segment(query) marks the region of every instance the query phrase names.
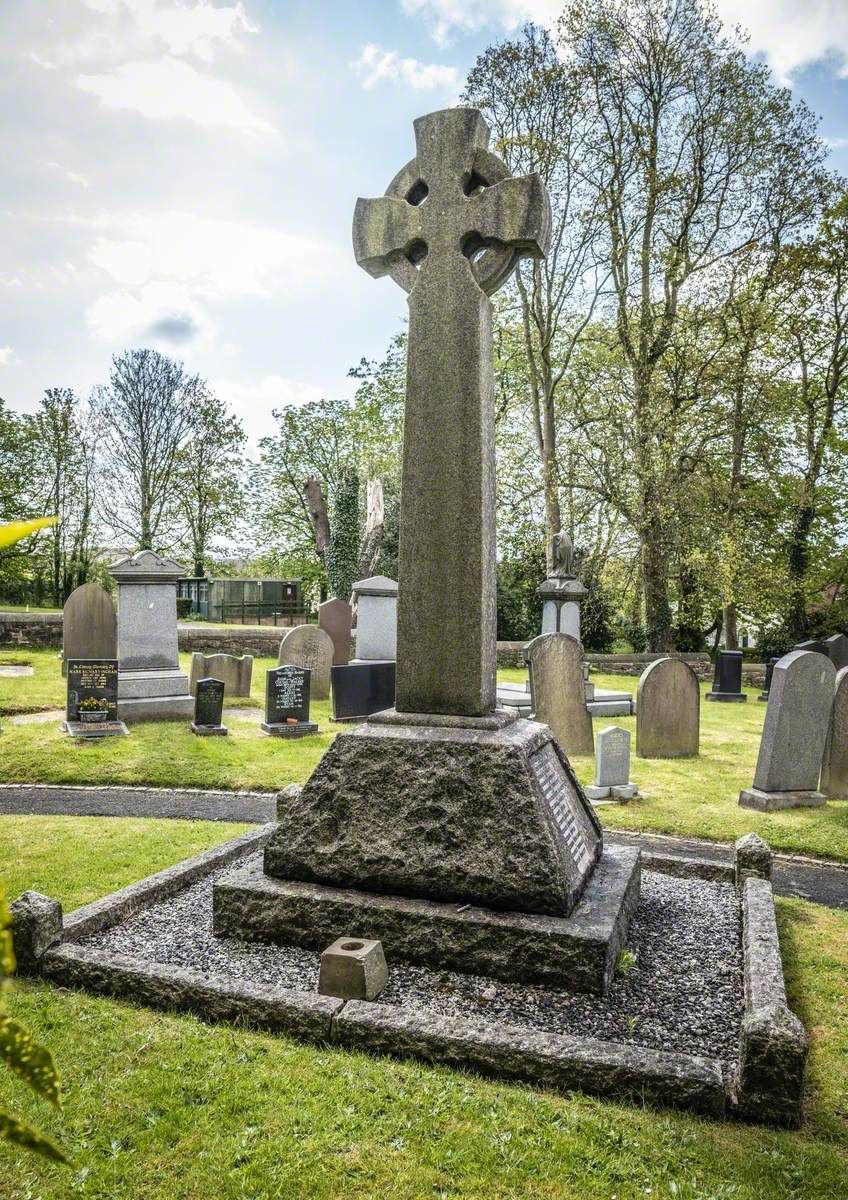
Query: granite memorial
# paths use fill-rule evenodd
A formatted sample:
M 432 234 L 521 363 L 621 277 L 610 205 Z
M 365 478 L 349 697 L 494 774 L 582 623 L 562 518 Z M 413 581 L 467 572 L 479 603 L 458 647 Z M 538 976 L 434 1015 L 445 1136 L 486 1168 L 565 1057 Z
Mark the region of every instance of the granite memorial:
M 617 726 L 610 726 L 599 732 L 597 739 L 595 774 L 593 786 L 585 788 L 587 796 L 592 800 L 611 799 L 621 801 L 629 800 L 637 794 L 636 785 L 629 780 L 631 735 L 628 730 Z
M 838 670 L 835 679 L 835 689 L 823 758 L 820 783 L 820 791 L 829 799 L 848 800 L 848 666 Z
M 636 753 L 639 758 L 671 758 L 696 756 L 699 752 L 700 691 L 697 677 L 691 667 L 681 659 L 663 658 L 650 663 L 640 677 L 637 689 L 637 720 Z
M 326 700 L 330 697 L 331 670 L 334 652 L 333 642 L 325 631 L 317 626 L 307 624 L 292 628 L 281 641 L 278 657 L 278 665 L 287 665 L 305 668 L 310 672 L 311 686 L 311 698 L 317 700 Z
M 114 603 L 110 594 L 97 583 L 86 583 L 76 588 L 66 600 L 63 611 L 63 632 L 62 675 L 67 676 L 67 664 L 70 659 L 114 659 L 117 655 L 117 620 Z
M 824 751 L 835 693 L 835 668 L 827 655 L 817 652 L 794 650 L 779 660 L 774 670 L 753 784 L 740 792 L 739 804 L 743 807 L 764 811 L 824 804 L 827 797 L 818 790 Z
M 732 651 L 724 650 L 717 653 L 714 666 L 714 677 L 711 691 L 706 694 L 706 700 L 720 702 L 747 702 L 747 694 L 742 691 L 742 678 L 743 656 L 742 651 Z
M 532 695 L 535 709 L 534 719 L 548 726 L 567 755 L 592 755 L 594 751 L 592 719 L 586 705 L 582 665 L 584 649 L 575 638 L 565 633 L 547 633 L 534 638 L 524 649 L 524 655 L 530 671 Z
M 118 657 L 119 661 L 118 712 L 120 718 L 131 721 L 192 719 L 195 701 L 189 692 L 189 681 L 179 664 L 176 605 L 176 583 L 185 574 L 184 567 L 147 549 L 111 565 L 109 571 L 118 583 Z
M 372 662 L 355 662 L 332 667 L 333 722 L 346 722 L 362 720 L 373 714 L 393 707 L 395 701 L 396 665 L 395 661 L 376 661 Z
M 67 663 L 67 689 L 65 729 L 72 737 L 94 738 L 128 734 L 127 726 L 118 718 L 118 660 L 113 659 L 69 659 Z
M 191 727 L 193 733 L 199 736 L 226 736 L 228 731 L 222 720 L 225 686 L 224 681 L 211 677 L 198 680 L 195 686 L 195 704 L 194 717 Z
M 332 666 L 345 665 L 350 661 L 352 640 L 352 612 L 350 603 L 337 597 L 318 604 L 318 626 L 331 638 L 334 649 Z
M 377 662 L 394 661 L 397 655 L 397 627 L 398 583 L 385 576 L 377 576 L 355 582 L 353 588 L 357 610 L 356 639 L 356 662 L 373 661 Z
M 825 639 L 824 644 L 828 656 L 833 663 L 837 671 L 848 665 L 848 636 L 841 633 L 837 633 Z
M 266 678 L 266 692 L 265 719 L 261 727 L 263 731 L 273 736 L 293 738 L 306 736 L 318 732 L 318 724 L 310 720 L 310 702 L 311 670 L 289 664 L 267 670 Z

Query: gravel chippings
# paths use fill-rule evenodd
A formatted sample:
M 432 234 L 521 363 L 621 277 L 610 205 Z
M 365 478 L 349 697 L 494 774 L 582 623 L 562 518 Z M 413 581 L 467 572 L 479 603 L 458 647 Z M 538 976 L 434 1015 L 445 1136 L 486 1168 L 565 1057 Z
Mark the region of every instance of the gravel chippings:
M 646 870 L 642 876 L 641 900 L 632 924 L 628 946 L 635 960 L 603 999 L 544 986 L 523 986 L 471 975 L 389 962 L 390 978 L 379 1001 L 451 1016 L 480 1016 L 496 1024 L 554 1033 L 572 1034 L 716 1057 L 729 1063 L 737 1054 L 742 1005 L 742 975 L 739 902 L 732 884 L 677 878 Z M 317 952 L 213 938 L 211 930 L 211 894 L 215 874 L 171 898 L 139 911 L 120 925 L 86 939 L 83 944 L 129 956 L 273 986 L 312 991 L 317 989 L 319 960 Z

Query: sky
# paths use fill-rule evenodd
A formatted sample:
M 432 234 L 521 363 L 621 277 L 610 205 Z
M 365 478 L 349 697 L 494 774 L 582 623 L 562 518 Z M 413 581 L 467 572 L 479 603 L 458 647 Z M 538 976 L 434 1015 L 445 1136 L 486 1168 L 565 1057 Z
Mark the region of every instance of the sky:
M 205 377 L 241 417 L 252 442 L 274 430 L 273 407 L 353 394 L 347 371 L 363 357 L 380 358 L 406 315 L 405 293 L 387 278 L 376 282 L 354 264 L 349 238 L 355 198 L 379 195 L 413 152 L 412 119 L 456 102 L 466 73 L 484 47 L 514 32 L 524 20 L 552 21 L 562 0 L 113 0 L 3 0 L 0 11 L 0 287 L 0 395 L 16 411 L 33 411 L 46 387 L 70 386 L 82 395 L 108 379 L 111 356 L 130 346 L 153 346 Z M 819 113 L 835 167 L 848 174 L 848 0 L 719 0 L 718 9 L 729 27 L 743 21 L 752 31 L 749 53 L 770 63 L 778 79 Z

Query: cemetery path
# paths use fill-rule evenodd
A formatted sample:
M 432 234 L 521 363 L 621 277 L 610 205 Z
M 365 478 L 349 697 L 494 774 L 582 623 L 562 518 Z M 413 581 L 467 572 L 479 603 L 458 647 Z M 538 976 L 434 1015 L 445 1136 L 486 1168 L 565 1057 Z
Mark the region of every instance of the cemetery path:
M 57 815 L 183 819 L 231 822 L 261 823 L 276 820 L 275 794 L 252 791 L 202 790 L 103 785 L 99 786 L 32 784 L 0 784 L 0 815 Z M 848 867 L 813 859 L 774 854 L 773 882 L 776 894 L 804 899 L 848 912 Z M 646 854 L 673 859 L 694 859 L 721 867 L 733 866 L 733 850 L 731 845 L 694 839 L 616 831 L 605 832 L 606 841 L 640 846 Z

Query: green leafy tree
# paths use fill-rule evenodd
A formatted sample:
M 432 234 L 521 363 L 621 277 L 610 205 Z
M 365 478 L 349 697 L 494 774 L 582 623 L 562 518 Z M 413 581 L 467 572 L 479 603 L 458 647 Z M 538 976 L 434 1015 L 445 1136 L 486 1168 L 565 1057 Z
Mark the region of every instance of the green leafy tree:
M 330 595 L 347 601 L 351 597 L 353 586 L 358 577 L 360 554 L 360 529 L 359 510 L 360 488 L 358 473 L 354 467 L 347 467 L 342 472 L 332 491 L 331 498 L 330 537 L 326 561 L 327 576 Z

